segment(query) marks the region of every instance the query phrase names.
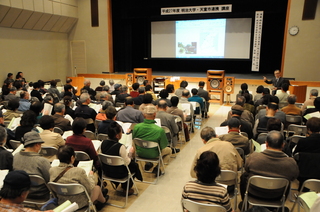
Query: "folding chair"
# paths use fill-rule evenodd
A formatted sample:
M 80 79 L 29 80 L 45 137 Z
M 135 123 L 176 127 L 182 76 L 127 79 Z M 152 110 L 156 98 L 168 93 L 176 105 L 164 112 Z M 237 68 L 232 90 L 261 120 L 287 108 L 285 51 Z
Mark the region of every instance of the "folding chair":
M 97 140 L 103 141 L 104 140 L 108 140 L 109 138 L 107 134 L 103 134 L 101 133 L 97 135 Z
M 77 195 L 83 193 L 86 195 L 88 203 L 89 203 L 88 208 L 87 206 L 86 211 L 90 211 L 92 210 L 95 212 L 97 212 L 95 207 L 92 202 L 90 196 L 87 191 L 85 187 L 83 185 L 75 183 L 69 184 L 64 184 L 58 183 L 50 182 L 47 184 L 53 195 L 57 198 L 58 198 L 58 195 L 65 196 L 72 196 Z
M 283 178 L 279 178 L 265 177 L 256 175 L 249 178 L 242 207 L 241 211 L 247 211 L 248 207 L 248 204 L 255 206 L 271 207 L 276 208 L 282 208 L 282 212 L 286 212 L 285 211 L 284 207 L 286 199 L 285 195 L 287 190 L 289 186 L 289 182 L 287 179 Z M 268 195 L 269 199 L 257 198 L 250 195 L 250 190 L 252 186 L 265 190 L 269 190 L 271 195 L 271 191 L 278 190 L 283 190 L 281 197 L 279 200 L 271 200 L 272 196 Z
M 294 135 L 301 135 L 306 136 L 307 134 L 307 127 L 303 125 L 299 125 L 291 124 L 288 126 L 288 132 L 291 133 L 289 132 L 294 132 Z
M 195 128 L 200 129 L 202 125 L 202 109 L 199 103 L 197 101 L 196 103 L 196 107 L 194 108 L 199 108 L 199 113 L 194 113 L 194 119 L 195 117 L 194 121 L 194 124 Z
M 230 186 L 234 186 L 234 191 L 233 193 L 229 193 L 229 199 L 234 199 L 234 209 L 238 208 L 237 207 L 237 200 L 238 188 L 237 190 L 238 182 L 238 173 L 235 172 L 230 170 L 221 170 L 221 174 L 217 177 L 216 178 L 216 182 L 219 183 L 224 184 Z
M 182 145 L 182 137 L 185 144 L 186 142 L 186 141 L 184 129 L 183 122 L 180 116 L 174 115 L 176 124 L 180 123 L 181 125 L 181 131 L 180 129 L 178 133 L 179 139 L 178 143 L 179 143 L 181 147 Z
M 81 151 L 75 151 L 75 157 L 76 161 L 87 161 L 91 160 L 90 156 L 85 152 Z
M 158 170 L 156 180 L 152 182 L 144 181 L 143 182 L 156 184 L 159 178 L 161 166 L 163 167 L 163 174 L 165 173 L 165 169 L 160 147 L 158 143 L 151 141 L 146 141 L 138 138 L 134 138 L 133 141 L 135 145 L 141 148 L 150 149 L 157 148 L 159 152 L 159 156 L 156 158 L 146 158 L 138 157 L 140 156 L 136 153 L 135 161 L 142 161 L 146 162 L 157 163 L 158 165 Z M 140 170 L 144 170 L 143 168 Z
M 128 176 L 123 178 L 116 178 L 110 177 L 106 175 L 108 173 L 104 173 L 103 168 L 102 171 L 102 179 L 104 180 L 115 181 L 113 182 L 123 183 L 127 182 L 126 194 L 126 198 L 125 203 L 123 206 L 109 203 L 111 204 L 110 205 L 122 208 L 125 208 L 127 204 L 128 199 L 129 187 L 129 183 L 130 179 L 131 179 L 136 190 L 135 196 L 136 195 L 138 195 L 139 191 L 134 181 L 133 180 L 133 175 L 136 173 L 131 173 L 130 169 L 128 167 L 125 163 L 122 157 L 118 156 L 114 156 L 102 154 L 100 153 L 98 156 L 102 165 L 103 164 L 110 166 L 125 166 L 128 172 Z M 101 186 L 103 185 L 102 183 Z
M 306 212 L 309 212 L 310 210 L 310 209 L 301 196 L 302 193 L 305 188 L 310 189 L 310 191 L 316 191 L 314 192 L 319 193 L 320 191 L 320 180 L 316 179 L 309 179 L 304 182 L 299 192 L 295 202 L 291 210 L 292 212 L 294 209 L 296 204 L 298 203 L 298 211 L 300 212 L 300 207 L 303 207 Z
M 58 149 L 54 147 L 41 147 L 40 154 L 41 154 L 45 157 L 50 157 L 56 155 L 58 151 Z
M 14 140 L 9 140 L 9 142 L 11 146 L 13 149 L 14 150 L 19 147 L 22 143 L 20 141 Z
M 165 133 L 169 143 L 170 143 L 170 147 L 173 148 L 175 156 L 171 156 L 172 158 L 176 158 L 176 150 L 173 146 L 172 143 L 172 139 L 171 132 L 169 128 L 165 126 L 161 126 L 162 129 L 164 129 Z
M 302 121 L 302 117 L 297 115 L 286 115 L 286 123 L 295 124 L 297 125 L 301 125 Z
M 53 130 L 54 133 L 59 133 L 57 134 L 63 135 L 64 131 L 60 128 L 58 127 L 54 127 Z
M 35 205 L 37 209 L 39 209 L 41 208 L 37 206 L 39 205 L 41 206 L 45 204 L 46 204 L 46 202 L 50 200 L 50 196 L 49 195 L 46 197 L 44 197 L 40 199 L 34 199 L 27 197 L 27 199 L 22 203 L 27 204 Z M 47 185 L 45 181 L 41 176 L 35 175 L 29 175 L 32 186 L 39 186 L 44 185 L 48 188 L 49 192 L 50 190 Z
M 92 131 L 88 130 L 87 129 L 84 133 L 84 135 L 88 138 L 92 140 L 96 140 L 95 132 L 94 134 Z
M 235 147 L 235 149 L 236 149 L 243 160 L 243 166 L 241 168 L 241 174 L 243 174 L 244 165 L 246 160 L 246 155 L 245 157 L 244 150 L 243 149 L 239 147 Z
M 98 120 L 96 119 L 94 123 L 95 127 L 95 129 L 96 135 L 98 132 L 98 128 L 99 124 L 103 121 L 102 120 Z
M 214 204 L 207 204 L 195 202 L 188 199 L 183 199 L 181 200 L 182 206 L 182 210 L 185 211 L 184 209 L 185 209 L 190 212 L 226 212 L 226 210 L 223 206 Z

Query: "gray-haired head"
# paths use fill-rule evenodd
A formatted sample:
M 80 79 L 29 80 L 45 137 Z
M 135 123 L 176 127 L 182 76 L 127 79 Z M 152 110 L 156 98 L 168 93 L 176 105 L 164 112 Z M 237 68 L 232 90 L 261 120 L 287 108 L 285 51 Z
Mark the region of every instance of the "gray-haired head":
M 215 138 L 216 136 L 216 134 L 213 128 L 211 127 L 205 126 L 207 127 L 204 127 L 201 131 L 200 136 L 203 140 L 208 141 L 212 138 Z
M 84 85 L 86 86 L 91 84 L 90 80 L 86 79 L 84 81 Z
M 297 98 L 296 95 L 292 94 L 289 95 L 287 100 L 289 104 L 295 104 Z
M 127 92 L 128 88 L 128 86 L 124 85 L 122 85 L 120 89 L 121 89 L 121 92 Z
M 284 139 L 282 133 L 280 131 L 276 131 L 275 130 L 268 132 L 267 136 L 266 141 L 268 144 L 268 146 L 274 149 L 278 149 L 281 150 L 282 148 Z
M 102 104 L 102 110 L 106 110 L 109 106 L 113 106 L 113 103 L 109 101 L 104 101 Z
M 87 93 L 82 93 L 80 96 L 80 102 L 83 103 L 87 101 L 90 97 L 91 96 Z
M 110 79 L 109 82 L 110 85 L 113 85 L 114 84 L 114 80 L 112 79 Z
M 138 91 L 140 95 L 141 94 L 145 92 L 145 88 L 143 87 L 139 87 Z
M 7 136 L 7 132 L 5 128 L 1 126 L 0 127 L 0 146 L 6 143 Z
M 100 93 L 100 99 L 105 98 L 107 97 L 108 93 L 105 91 L 104 91 Z
M 318 90 L 317 89 L 313 89 L 310 91 L 310 95 L 313 96 L 317 97 L 318 95 Z
M 65 105 L 61 103 L 56 103 L 54 106 L 54 112 L 56 112 L 60 113 L 64 111 L 65 109 Z

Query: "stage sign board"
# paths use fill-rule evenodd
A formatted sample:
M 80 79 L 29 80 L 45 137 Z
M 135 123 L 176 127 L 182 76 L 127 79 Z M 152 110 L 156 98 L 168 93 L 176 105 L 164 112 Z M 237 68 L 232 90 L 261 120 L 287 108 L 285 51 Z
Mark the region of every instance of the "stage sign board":
M 259 71 L 260 60 L 261 44 L 262 31 L 263 19 L 263 11 L 256 11 L 255 17 L 254 36 L 253 42 L 252 61 L 252 71 Z
M 170 15 L 189 14 L 210 13 L 233 12 L 232 11 L 232 4 L 228 4 L 224 5 L 213 5 L 197 6 L 179 7 L 175 7 L 161 8 L 161 15 Z

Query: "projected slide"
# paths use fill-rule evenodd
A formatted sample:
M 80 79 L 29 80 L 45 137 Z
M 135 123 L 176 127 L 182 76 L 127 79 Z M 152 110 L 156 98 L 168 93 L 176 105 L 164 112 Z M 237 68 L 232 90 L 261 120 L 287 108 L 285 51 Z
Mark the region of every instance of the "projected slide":
M 210 19 L 208 20 L 198 20 L 180 21 L 176 21 L 176 58 L 222 58 L 224 57 L 225 42 L 226 26 L 226 19 Z

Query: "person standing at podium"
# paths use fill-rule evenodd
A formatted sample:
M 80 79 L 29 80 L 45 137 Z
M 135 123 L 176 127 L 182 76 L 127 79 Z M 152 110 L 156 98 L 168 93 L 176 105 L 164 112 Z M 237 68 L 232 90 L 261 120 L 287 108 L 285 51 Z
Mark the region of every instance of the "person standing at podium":
M 264 82 L 268 84 L 272 84 L 274 87 L 272 93 L 272 95 L 275 95 L 277 90 L 280 90 L 282 86 L 283 82 L 284 79 L 281 76 L 280 70 L 275 70 L 274 73 L 275 78 L 274 78 L 270 80 L 269 80 L 264 76 L 263 75 Z

